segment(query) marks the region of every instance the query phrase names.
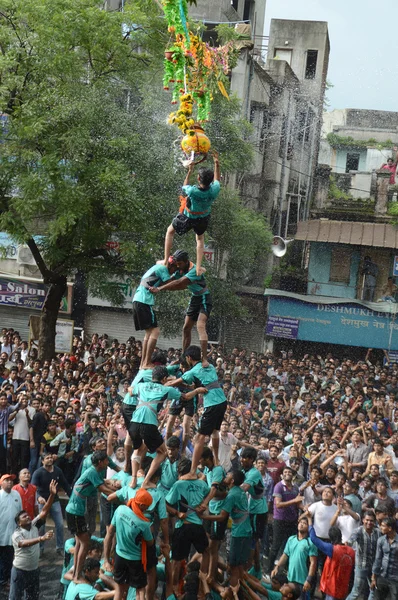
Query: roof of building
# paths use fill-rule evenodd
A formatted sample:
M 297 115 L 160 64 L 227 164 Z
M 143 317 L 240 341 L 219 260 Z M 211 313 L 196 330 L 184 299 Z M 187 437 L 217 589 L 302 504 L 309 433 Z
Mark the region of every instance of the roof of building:
M 381 223 L 372 223 L 349 221 L 338 221 L 323 219 L 298 222 L 298 228 L 294 239 L 312 242 L 322 242 L 348 244 L 363 246 L 381 247 L 394 249 L 398 249 L 398 228 L 391 224 Z

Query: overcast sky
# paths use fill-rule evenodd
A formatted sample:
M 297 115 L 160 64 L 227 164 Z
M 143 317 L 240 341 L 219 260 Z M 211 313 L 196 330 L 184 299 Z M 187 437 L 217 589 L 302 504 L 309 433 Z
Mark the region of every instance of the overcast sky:
M 334 86 L 327 94 L 330 102 L 330 110 L 334 108 L 356 108 L 398 111 L 397 86 L 397 61 L 398 17 L 397 0 L 386 2 L 371 0 L 267 0 L 266 15 L 266 35 L 269 34 L 270 18 L 328 21 L 331 48 L 328 79 Z

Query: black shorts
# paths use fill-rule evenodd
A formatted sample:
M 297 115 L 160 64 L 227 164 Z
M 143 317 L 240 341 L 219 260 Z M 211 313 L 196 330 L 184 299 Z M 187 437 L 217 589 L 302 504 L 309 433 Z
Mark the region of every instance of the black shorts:
M 172 559 L 178 561 L 187 560 L 189 556 L 191 545 L 193 545 L 196 551 L 202 555 L 208 546 L 208 539 L 204 527 L 201 525 L 188 523 L 190 524 L 183 524 L 180 528 L 176 528 L 174 531 L 172 543 Z
M 147 546 L 147 571 L 152 568 L 156 567 L 158 563 L 158 561 L 156 549 L 156 545 L 154 544 L 151 546 Z
M 177 235 L 181 236 L 187 233 L 193 229 L 197 235 L 203 235 L 207 229 L 210 221 L 210 215 L 202 218 L 191 218 L 180 212 L 172 221 L 172 225 L 177 234 Z
M 72 535 L 77 535 L 83 533 L 87 533 L 89 530 L 88 525 L 86 521 L 84 516 L 74 515 L 66 511 L 66 516 L 67 526 Z
M 226 520 L 220 522 L 204 521 L 204 527 L 211 540 L 221 541 L 224 540 L 228 522 L 228 519 L 224 519 Z M 209 512 L 213 515 L 214 513 Z
M 211 435 L 215 430 L 219 431 L 227 408 L 227 403 L 226 401 L 219 404 L 205 408 L 205 409 L 200 419 L 198 433 L 204 435 Z
M 143 567 L 142 560 L 128 560 L 115 553 L 114 568 L 113 574 L 115 582 L 119 584 L 127 584 L 131 587 L 139 589 L 146 587 L 147 583 L 147 577 Z
M 197 296 L 192 296 L 190 301 L 186 312 L 186 316 L 190 317 L 193 321 L 197 321 L 200 314 L 205 314 L 209 319 L 212 308 L 212 299 L 210 293 Z
M 133 314 L 135 327 L 136 331 L 141 330 L 145 330 L 157 327 L 157 322 L 156 315 L 153 310 L 152 306 L 139 302 L 135 301 L 133 304 Z
M 169 410 L 168 414 L 174 416 L 179 416 L 184 408 L 185 410 L 185 415 L 191 417 L 195 414 L 197 407 L 196 397 L 188 401 L 177 400 L 172 402 Z
M 268 513 L 261 513 L 263 514 L 250 515 L 250 520 L 253 532 L 252 537 L 256 540 L 262 540 L 264 536 Z
M 129 433 L 132 440 L 134 450 L 138 450 L 141 446 L 144 441 L 150 453 L 155 452 L 164 442 L 164 441 L 156 425 L 142 423 L 130 422 Z
M 136 405 L 129 405 L 123 402 L 122 405 L 121 410 L 122 414 L 125 424 L 126 429 L 128 430 L 130 426 L 131 422 L 132 416 L 136 408 Z

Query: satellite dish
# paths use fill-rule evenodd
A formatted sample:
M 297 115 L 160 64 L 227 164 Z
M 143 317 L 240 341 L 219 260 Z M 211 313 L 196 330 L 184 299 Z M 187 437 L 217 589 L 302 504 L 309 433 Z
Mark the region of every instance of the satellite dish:
M 279 236 L 274 236 L 272 245 L 271 250 L 274 255 L 278 257 L 283 257 L 286 253 L 288 244 L 294 241 L 294 239 L 286 239 L 286 240 Z

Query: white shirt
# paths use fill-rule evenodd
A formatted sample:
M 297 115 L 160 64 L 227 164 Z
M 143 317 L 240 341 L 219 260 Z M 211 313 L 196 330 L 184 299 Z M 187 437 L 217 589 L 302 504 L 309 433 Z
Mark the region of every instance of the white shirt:
M 17 491 L 13 490 L 9 493 L 8 493 L 1 489 L 0 492 L 0 546 L 12 546 L 12 535 L 16 528 L 15 517 L 22 509 L 22 502 L 21 497 Z
M 24 409 L 22 409 L 17 412 L 14 421 L 13 439 L 18 440 L 29 441 L 29 426 L 27 417 Z M 36 411 L 33 407 L 28 407 L 29 416 L 31 420 L 32 419 Z
M 316 502 L 309 507 L 309 512 L 312 513 L 315 532 L 318 537 L 325 539 L 329 539 L 329 534 L 330 524 L 333 517 L 338 509 L 334 503 L 330 506 L 325 505 L 322 501 L 318 501 L 320 502 Z
M 232 450 L 232 446 L 238 444 L 238 440 L 233 434 L 228 432 L 225 438 L 220 432 L 219 441 L 219 448 L 218 455 L 220 464 L 226 472 L 230 471 L 232 466 L 231 459 Z M 211 448 L 212 444 L 210 440 L 209 445 Z
M 32 522 L 30 530 L 19 527 L 18 526 L 12 536 L 12 541 L 14 549 L 14 554 L 13 567 L 27 571 L 32 571 L 38 569 L 39 565 L 40 551 L 40 543 L 35 544 L 27 547 L 19 547 L 19 541 L 31 540 L 40 536 L 39 531 L 35 524 L 39 519 L 37 516 Z
M 342 544 L 346 543 L 350 538 L 353 532 L 359 528 L 360 524 L 360 519 L 356 520 L 350 515 L 342 515 L 338 517 L 336 524 L 341 531 L 342 535 Z

